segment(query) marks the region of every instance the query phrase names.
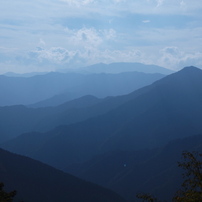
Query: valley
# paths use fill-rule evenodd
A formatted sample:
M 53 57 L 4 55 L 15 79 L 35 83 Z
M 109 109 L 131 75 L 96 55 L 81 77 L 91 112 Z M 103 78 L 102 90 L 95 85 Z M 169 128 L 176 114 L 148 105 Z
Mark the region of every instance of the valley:
M 54 171 L 60 173 L 62 179 L 55 177 L 58 182 L 58 186 L 68 187 L 69 185 L 60 184 L 60 180 L 69 176 L 76 176 L 74 181 L 79 180 L 89 182 L 89 192 L 95 185 L 97 191 L 106 189 L 108 199 L 100 199 L 100 201 L 135 201 L 135 194 L 144 191 L 158 196 L 169 201 L 182 182 L 181 172 L 176 164 L 184 150 L 202 152 L 202 127 L 201 123 L 202 117 L 202 70 L 195 67 L 186 67 L 181 70 L 158 79 L 152 83 L 126 94 L 112 95 L 100 99 L 94 95 L 86 95 L 76 99 L 68 100 L 62 104 L 54 106 L 36 106 L 16 105 L 0 107 L 1 131 L 1 148 L 16 154 L 14 155 L 2 150 L 1 154 L 23 159 L 23 165 L 28 166 L 34 161 L 41 166 Z M 19 168 L 13 165 L 12 178 L 3 177 L 5 172 L 11 175 L 9 166 L 17 160 L 7 160 L 11 163 L 2 162 L 1 178 L 11 190 L 19 187 L 19 191 L 26 194 L 21 196 L 29 199 L 29 194 L 22 185 L 17 183 L 15 176 L 19 175 L 20 180 Z M 34 165 L 27 176 L 30 180 L 35 166 Z M 13 179 L 16 183 L 12 185 L 10 179 Z M 51 183 L 44 179 L 43 183 Z M 84 199 L 90 201 L 99 199 Z M 74 198 L 69 200 L 82 200 Z M 68 193 L 65 197 L 71 197 Z M 92 196 L 86 194 L 87 198 Z M 51 200 L 44 198 L 44 201 Z M 22 179 L 27 180 L 26 176 Z

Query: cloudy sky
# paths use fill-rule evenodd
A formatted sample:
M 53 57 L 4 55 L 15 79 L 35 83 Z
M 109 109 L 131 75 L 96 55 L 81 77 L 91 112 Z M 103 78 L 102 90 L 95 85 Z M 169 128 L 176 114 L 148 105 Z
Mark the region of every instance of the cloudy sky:
M 121 62 L 139 62 L 147 64 L 155 64 L 171 69 L 178 70 L 185 66 L 194 65 L 202 68 L 202 5 L 201 0 L 28 0 L 1 0 L 0 13 L 0 73 L 11 72 L 9 71 L 21 73 L 37 71 L 55 71 L 66 68 L 76 68 L 102 62 L 104 63 Z

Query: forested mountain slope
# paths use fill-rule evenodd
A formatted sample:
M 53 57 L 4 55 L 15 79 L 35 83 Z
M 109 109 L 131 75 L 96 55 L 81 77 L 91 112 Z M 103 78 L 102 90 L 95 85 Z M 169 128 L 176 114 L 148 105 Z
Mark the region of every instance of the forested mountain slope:
M 183 180 L 182 177 L 184 170 L 178 167 L 178 162 L 182 162 L 182 152 L 186 151 L 202 153 L 202 134 L 181 139 L 177 139 L 170 142 L 163 147 L 148 150 L 130 151 L 116 151 L 110 152 L 94 157 L 90 160 L 80 164 L 74 164 L 65 169 L 66 172 L 71 173 L 82 178 L 111 189 L 115 191 L 130 200 L 135 199 L 135 194 L 140 193 L 149 193 L 163 200 L 171 201 L 172 198 L 180 188 Z
M 96 201 L 101 202 L 105 201 L 108 202 L 124 202 L 125 200 L 113 192 L 94 184 L 80 179 L 39 162 L 29 158 L 10 153 L 4 150 L 0 149 L 0 179 L 5 185 L 5 189 L 9 191 L 17 190 L 17 194 L 14 201 L 37 202 L 62 202 L 66 201 L 77 202 L 92 202 Z

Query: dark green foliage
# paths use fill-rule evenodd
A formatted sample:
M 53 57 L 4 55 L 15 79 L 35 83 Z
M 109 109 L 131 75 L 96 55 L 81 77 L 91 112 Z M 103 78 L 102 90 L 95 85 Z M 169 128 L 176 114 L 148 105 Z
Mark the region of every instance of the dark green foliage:
M 179 163 L 179 167 L 183 168 L 185 171 L 186 172 L 182 175 L 185 179 L 182 185 L 182 189 L 178 191 L 176 196 L 174 197 L 174 201 L 179 202 L 197 202 L 202 201 L 202 163 L 201 156 L 202 158 L 202 153 L 194 152 L 183 152 L 183 157 L 184 161 Z
M 4 184 L 2 183 L 0 183 L 0 202 L 12 202 L 13 201 L 13 197 L 16 195 L 16 191 L 8 192 L 7 193 L 4 189 L 3 191 Z
M 184 152 L 182 153 L 183 159 L 183 161 L 178 163 L 179 167 L 184 169 L 186 171 L 183 175 L 184 179 L 185 178 L 183 183 L 182 184 L 182 188 L 178 191 L 177 191 L 175 196 L 173 198 L 173 202 L 201 202 L 202 200 L 202 161 L 200 158 L 202 157 L 202 153 L 194 152 Z M 137 194 L 137 198 L 144 200 L 142 201 L 153 202 L 158 202 L 159 200 L 155 197 L 149 194 Z
M 155 197 L 149 194 L 137 194 L 136 197 L 143 200 L 143 202 L 146 202 L 144 201 L 149 202 L 158 202 L 158 199 Z

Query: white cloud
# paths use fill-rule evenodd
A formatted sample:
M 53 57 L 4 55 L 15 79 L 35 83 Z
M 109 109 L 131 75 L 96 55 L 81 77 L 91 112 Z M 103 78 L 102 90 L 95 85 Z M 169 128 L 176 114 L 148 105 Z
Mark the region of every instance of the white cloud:
M 160 59 L 160 64 L 167 67 L 175 67 L 178 69 L 180 69 L 184 67 L 185 66 L 190 66 L 194 64 L 195 66 L 202 67 L 202 52 L 195 52 L 193 53 L 185 52 L 181 50 L 177 47 L 166 47 L 159 51 L 161 56 Z
M 156 0 L 157 2 L 157 7 L 161 6 L 163 4 L 164 0 Z
M 0 56 L 1 61 L 0 66 L 5 65 L 4 69 L 0 69 L 0 73 L 7 71 L 23 72 L 40 71 L 55 71 L 62 68 L 73 68 L 80 67 L 102 62 L 106 63 L 119 62 L 137 62 L 149 64 L 154 64 L 158 65 L 172 69 L 180 69 L 186 66 L 194 65 L 198 67 L 202 68 L 202 52 L 191 52 L 185 51 L 175 46 L 168 46 L 160 49 L 156 49 L 151 47 L 141 47 L 137 48 L 133 47 L 122 49 L 111 50 L 106 48 L 102 50 L 97 48 L 93 49 L 79 49 L 73 50 L 61 47 L 41 48 L 40 47 L 28 53 L 21 54 L 12 51 L 6 54 L 1 53 Z M 12 57 L 10 55 L 12 52 Z
M 182 7 L 186 7 L 186 3 L 182 0 L 180 3 L 181 8 Z
M 84 50 L 82 49 L 88 50 L 92 49 L 101 48 L 106 44 L 108 40 L 112 40 L 116 38 L 116 32 L 114 29 L 104 30 L 97 30 L 94 28 L 88 28 L 84 27 L 82 28 L 77 30 L 65 28 L 65 31 L 67 35 L 66 39 L 71 46 L 71 47 L 75 47 L 76 49 L 80 48 L 78 49 Z
M 103 41 L 102 37 L 99 34 L 94 28 L 84 28 L 77 30 L 70 30 L 67 28 L 66 30 L 68 38 L 69 41 L 73 42 L 74 45 L 78 46 L 82 46 L 87 49 L 92 48 L 98 47 Z
M 30 52 L 30 54 L 29 55 L 31 59 L 34 59 L 38 60 L 39 63 L 41 63 L 45 61 L 50 63 L 59 64 L 64 63 L 69 61 L 73 54 L 67 50 L 63 48 L 59 47 L 53 47 L 50 49 L 45 49 L 39 48 L 35 51 Z
M 39 47 L 44 47 L 46 44 L 44 40 L 40 38 L 39 45 Z
M 70 5 L 78 6 L 78 7 L 90 4 L 94 2 L 94 0 L 60 0 L 67 3 Z
M 150 20 L 144 20 L 141 22 L 146 23 L 150 23 Z
M 16 1 L 9 0 L 1 2 L 0 13 L 0 26 L 1 30 L 0 35 L 0 57 L 1 61 L 0 66 L 0 72 L 7 71 L 31 71 L 53 70 L 60 68 L 62 66 L 72 66 L 85 65 L 100 62 L 104 62 L 108 63 L 117 61 L 153 63 L 173 68 L 192 63 L 197 65 L 201 64 L 202 40 L 201 15 L 202 5 L 199 0 L 124 0 L 39 0 L 32 1 L 22 0 Z

